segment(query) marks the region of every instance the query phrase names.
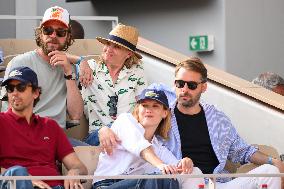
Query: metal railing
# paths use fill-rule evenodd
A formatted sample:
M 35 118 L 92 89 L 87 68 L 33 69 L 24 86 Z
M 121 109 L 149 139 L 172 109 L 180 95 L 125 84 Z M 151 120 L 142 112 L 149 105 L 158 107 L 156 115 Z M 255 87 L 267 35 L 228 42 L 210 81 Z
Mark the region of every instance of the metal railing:
M 114 28 L 118 23 L 118 17 L 112 16 L 70 16 L 70 18 L 76 20 L 97 21 L 111 21 L 112 23 L 112 28 Z M 42 18 L 42 16 L 28 16 L 10 15 L 0 15 L 0 20 L 41 20 Z
M 16 181 L 19 180 L 59 180 L 72 179 L 91 180 L 95 178 L 98 179 L 153 179 L 174 178 L 174 179 L 181 178 L 206 178 L 210 179 L 211 184 L 210 189 L 215 189 L 216 187 L 216 179 L 219 178 L 224 178 L 251 177 L 284 177 L 284 173 L 272 174 L 253 174 L 243 173 L 239 173 L 237 174 L 188 174 L 166 175 L 128 175 L 106 176 L 95 176 L 91 175 L 69 176 L 0 176 L 0 180 L 10 180 L 11 182 L 12 189 L 16 189 Z
M 17 21 L 22 20 L 31 20 L 31 21 L 27 23 L 30 27 L 34 28 L 38 26 L 36 22 L 36 20 L 41 20 L 42 18 L 42 16 L 29 16 L 11 15 L 0 15 L 0 20 L 16 20 L 16 29 L 15 28 L 16 34 L 16 38 L 29 38 L 34 35 L 28 32 L 24 32 L 20 29 L 18 30 L 17 28 L 23 28 L 21 27 L 28 28 L 30 28 L 25 25 L 24 27 L 22 22 L 17 22 Z M 116 16 L 70 16 L 70 18 L 75 20 L 92 21 L 110 21 L 112 29 L 118 24 L 118 17 Z

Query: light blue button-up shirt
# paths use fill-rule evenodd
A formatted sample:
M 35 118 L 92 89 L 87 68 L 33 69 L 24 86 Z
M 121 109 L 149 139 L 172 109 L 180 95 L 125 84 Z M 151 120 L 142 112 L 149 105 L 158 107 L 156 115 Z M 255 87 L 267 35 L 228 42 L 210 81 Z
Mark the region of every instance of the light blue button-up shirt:
M 224 169 L 227 160 L 231 160 L 233 162 L 238 162 L 242 164 L 250 162 L 250 156 L 258 150 L 255 147 L 247 144 L 239 135 L 228 117 L 214 106 L 201 102 L 200 104 L 204 110 L 208 129 L 211 142 L 213 149 L 216 155 L 219 162 L 219 165 L 215 168 L 213 173 L 228 173 L 228 171 Z M 166 94 L 171 105 L 171 112 L 172 116 L 171 123 L 171 129 L 169 135 L 169 140 L 162 142 L 178 159 L 182 159 L 181 147 L 181 143 L 180 136 L 176 119 L 174 112 L 174 109 L 176 105 L 176 97 L 174 91 L 168 87 L 162 84 L 153 84 L 148 87 L 150 88 L 154 88 L 159 90 L 163 90 Z M 232 179 L 229 178 L 218 179 L 219 182 L 226 182 Z

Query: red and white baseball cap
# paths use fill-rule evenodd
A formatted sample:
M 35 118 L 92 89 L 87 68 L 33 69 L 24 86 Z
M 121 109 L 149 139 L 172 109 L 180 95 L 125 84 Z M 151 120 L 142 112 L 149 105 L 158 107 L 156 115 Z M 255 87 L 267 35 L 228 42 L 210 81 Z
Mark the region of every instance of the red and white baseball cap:
M 53 20 L 54 20 L 58 21 L 62 23 L 68 28 L 69 26 L 70 16 L 67 10 L 63 8 L 58 6 L 54 6 L 47 9 L 44 14 L 42 21 L 41 26 L 48 21 Z

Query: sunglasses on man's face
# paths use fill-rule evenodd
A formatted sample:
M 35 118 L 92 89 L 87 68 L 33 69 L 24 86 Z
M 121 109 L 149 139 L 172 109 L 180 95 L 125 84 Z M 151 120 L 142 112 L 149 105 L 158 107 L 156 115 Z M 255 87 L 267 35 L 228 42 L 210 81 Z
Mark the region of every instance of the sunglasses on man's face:
M 67 33 L 68 30 L 61 28 L 55 29 L 49 26 L 47 27 L 43 27 L 42 30 L 43 34 L 46 35 L 52 35 L 55 30 L 57 37 L 65 37 Z
M 5 86 L 7 92 L 10 93 L 14 92 L 15 87 L 16 88 L 18 92 L 23 92 L 25 91 L 27 87 L 31 87 L 33 85 L 29 84 L 20 83 L 16 85 L 9 84 Z
M 199 82 L 191 81 L 175 80 L 175 86 L 178 88 L 182 88 L 186 85 L 184 84 L 187 84 L 187 87 L 191 90 L 195 90 L 198 86 L 200 84 L 205 82 L 203 81 Z

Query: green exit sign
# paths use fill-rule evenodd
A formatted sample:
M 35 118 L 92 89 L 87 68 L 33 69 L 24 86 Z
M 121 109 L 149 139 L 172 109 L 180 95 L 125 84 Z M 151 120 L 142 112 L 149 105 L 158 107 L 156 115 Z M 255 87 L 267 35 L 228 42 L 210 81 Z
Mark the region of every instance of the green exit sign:
M 189 49 L 192 51 L 198 51 L 196 52 L 203 51 L 212 51 L 214 48 L 214 37 L 211 35 L 200 35 L 196 36 L 190 36 L 189 39 Z

